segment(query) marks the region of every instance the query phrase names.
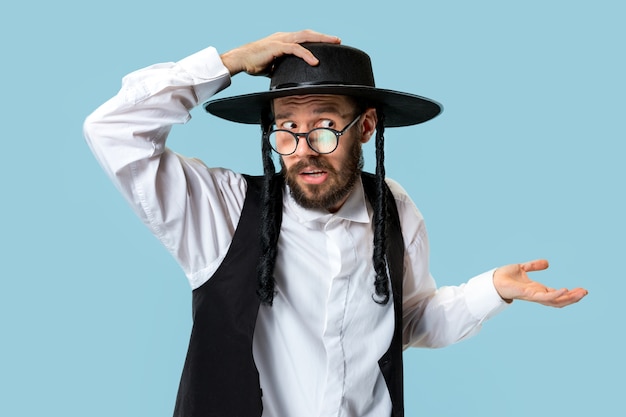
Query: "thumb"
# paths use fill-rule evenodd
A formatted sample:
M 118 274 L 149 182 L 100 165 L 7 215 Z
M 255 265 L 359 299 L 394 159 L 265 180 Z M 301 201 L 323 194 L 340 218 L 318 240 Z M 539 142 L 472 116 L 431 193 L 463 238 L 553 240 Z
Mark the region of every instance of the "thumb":
M 544 270 L 548 268 L 549 264 L 547 260 L 543 259 L 539 259 L 537 260 L 529 261 L 522 264 L 521 263 L 521 268 L 526 272 L 530 272 Z

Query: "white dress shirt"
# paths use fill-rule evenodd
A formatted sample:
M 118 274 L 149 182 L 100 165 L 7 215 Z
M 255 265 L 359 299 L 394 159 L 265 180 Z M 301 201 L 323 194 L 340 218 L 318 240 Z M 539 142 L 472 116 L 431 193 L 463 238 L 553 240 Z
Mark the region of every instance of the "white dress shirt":
M 372 233 L 372 212 L 360 182 L 337 213 L 303 209 L 291 197 L 288 191 L 284 193 L 284 212 L 275 271 L 277 293 L 272 307 L 261 306 L 254 335 L 254 358 L 260 373 L 265 417 L 347 416 L 378 417 L 390 414 L 391 404 L 388 392 L 377 362 L 389 346 L 394 328 L 393 303 L 382 306 L 373 302 Z M 176 63 L 158 64 L 126 75 L 119 93 L 91 114 L 85 122 L 85 136 L 95 156 L 138 215 L 178 261 L 194 289 L 209 280 L 224 258 L 237 225 L 245 197 L 246 183 L 241 175 L 226 169 L 206 167 L 201 161 L 176 154 L 164 145 L 173 124 L 187 123 L 191 109 L 230 84 L 230 76 L 214 48 L 208 48 Z M 493 287 L 491 270 L 459 286 L 437 288 L 429 272 L 429 248 L 423 218 L 406 193 L 395 181 L 387 180 L 397 202 L 405 246 L 403 304 L 403 342 L 405 346 L 438 347 L 449 345 L 476 333 L 484 321 L 506 306 Z

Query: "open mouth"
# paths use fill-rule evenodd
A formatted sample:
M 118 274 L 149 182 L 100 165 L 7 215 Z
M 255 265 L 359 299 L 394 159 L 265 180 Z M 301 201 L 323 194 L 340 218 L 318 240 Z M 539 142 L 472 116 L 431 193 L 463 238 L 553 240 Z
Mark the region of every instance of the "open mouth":
M 314 177 L 318 177 L 323 175 L 327 172 L 320 170 L 314 170 L 310 171 L 307 171 L 301 172 L 301 175 L 309 176 Z
M 299 176 L 305 183 L 314 185 L 319 184 L 325 181 L 328 175 L 328 172 L 320 169 L 307 169 L 309 170 L 304 170 L 300 172 Z

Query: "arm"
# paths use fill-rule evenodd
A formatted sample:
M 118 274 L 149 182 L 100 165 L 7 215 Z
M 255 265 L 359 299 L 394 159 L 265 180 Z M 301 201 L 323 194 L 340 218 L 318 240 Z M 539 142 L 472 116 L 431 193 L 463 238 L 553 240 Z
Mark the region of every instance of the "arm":
M 221 262 L 231 241 L 245 197 L 245 182 L 240 175 L 227 170 L 208 168 L 198 160 L 186 158 L 176 154 L 164 146 L 172 125 L 185 123 L 191 118 L 190 110 L 230 84 L 231 76 L 243 71 L 253 74 L 261 74 L 275 57 L 288 53 L 301 57 L 313 65 L 317 62 L 310 52 L 297 43 L 306 41 L 339 42 L 337 38 L 310 31 L 278 33 L 225 53 L 220 57 L 214 48 L 208 48 L 178 62 L 154 65 L 130 74 L 123 79 L 122 87 L 118 94 L 101 106 L 86 119 L 84 126 L 85 137 L 96 158 L 141 219 L 172 254 L 184 270 L 194 288 L 206 281 Z
M 553 307 L 563 307 L 577 302 L 587 295 L 587 291 L 583 288 L 555 290 L 530 279 L 527 273 L 546 269 L 549 265 L 544 259 L 518 264 L 508 265 L 482 274 L 459 286 L 449 286 L 436 289 L 434 282 L 425 270 L 415 286 L 421 287 L 421 291 L 416 291 L 405 305 L 404 339 L 407 345 L 422 347 L 441 347 L 449 345 L 477 334 L 481 328 L 483 322 L 494 316 L 504 309 L 504 303 L 509 304 L 515 299 L 534 302 Z
M 422 221 L 418 239 L 408 246 L 405 261 L 404 293 L 403 302 L 403 339 L 405 346 L 433 348 L 445 347 L 473 336 L 479 332 L 484 322 L 507 308 L 509 304 L 499 296 L 493 284 L 493 270 L 481 274 L 458 286 L 443 286 L 438 288 L 429 271 L 429 251 L 427 235 Z
M 245 182 L 238 175 L 226 170 L 209 169 L 197 160 L 185 158 L 167 149 L 165 142 L 173 125 L 187 122 L 190 118 L 190 109 L 230 84 L 230 77 L 214 48 L 208 48 L 176 63 L 157 64 L 132 73 L 124 77 L 120 91 L 86 118 L 84 126 L 85 137 L 96 158 L 136 213 L 181 265 L 194 288 L 210 277 L 214 264 L 220 261 L 231 239 L 245 193 Z M 200 231 L 211 238 L 200 239 Z M 229 193 L 220 193 L 219 189 L 226 189 Z
M 484 321 L 496 315 L 508 306 L 513 298 L 537 302 L 547 305 L 561 307 L 578 301 L 586 295 L 586 290 L 580 288 L 573 290 L 553 290 L 528 278 L 527 272 L 536 271 L 547 268 L 547 261 L 536 261 L 515 265 L 510 265 L 483 273 L 459 286 L 448 286 L 437 288 L 435 282 L 429 272 L 429 248 L 428 239 L 422 216 L 404 191 L 397 184 L 391 183 L 390 186 L 396 198 L 401 220 L 406 247 L 403 304 L 403 328 L 404 342 L 406 346 L 426 347 L 443 347 L 472 336 L 479 332 Z
M 423 217 L 404 189 L 394 181 L 388 179 L 387 183 L 395 197 L 401 224 L 405 246 L 403 290 L 403 342 L 405 346 L 436 348 L 449 345 L 476 334 L 480 329 L 483 322 L 508 306 L 495 290 L 492 279 L 492 271 L 481 274 L 464 284 L 457 286 L 446 286 L 438 288 L 430 272 L 429 261 L 430 253 L 428 237 Z

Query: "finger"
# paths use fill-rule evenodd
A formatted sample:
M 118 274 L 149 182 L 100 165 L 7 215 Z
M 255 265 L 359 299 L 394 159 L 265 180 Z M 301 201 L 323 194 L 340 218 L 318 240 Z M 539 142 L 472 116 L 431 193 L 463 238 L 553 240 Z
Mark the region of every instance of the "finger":
M 522 269 L 526 272 L 538 271 L 548 269 L 549 265 L 548 261 L 544 259 L 538 259 L 521 264 Z
M 565 301 L 569 304 L 574 303 L 579 301 L 583 298 L 588 294 L 587 290 L 583 288 L 575 288 L 577 289 L 570 290 L 565 294 L 561 297 L 559 301 Z
M 325 34 L 308 29 L 300 31 L 291 33 L 291 42 L 295 43 L 312 42 L 337 43 L 341 43 L 340 38 L 336 36 Z
M 285 44 L 282 51 L 281 50 L 281 55 L 292 55 L 300 58 L 310 65 L 314 66 L 319 64 L 319 60 L 315 57 L 311 51 L 300 45 L 295 43 Z
M 547 287 L 545 292 L 539 292 L 535 294 L 536 300 L 550 301 L 558 299 L 560 297 L 564 296 L 569 291 L 565 288 L 559 289 L 549 289 Z
M 333 43 L 337 44 L 341 42 L 339 38 L 335 36 L 323 34 L 308 30 L 293 33 L 292 43 L 287 44 L 283 53 L 296 56 L 302 59 L 310 65 L 314 66 L 319 64 L 319 60 L 315 57 L 311 51 L 301 46 L 300 43 L 309 42 L 316 42 Z
M 587 290 L 582 288 L 578 288 L 573 290 L 562 289 L 550 293 L 546 293 L 546 297 L 538 297 L 538 302 L 545 305 L 559 308 L 567 306 L 576 303 L 588 294 Z

